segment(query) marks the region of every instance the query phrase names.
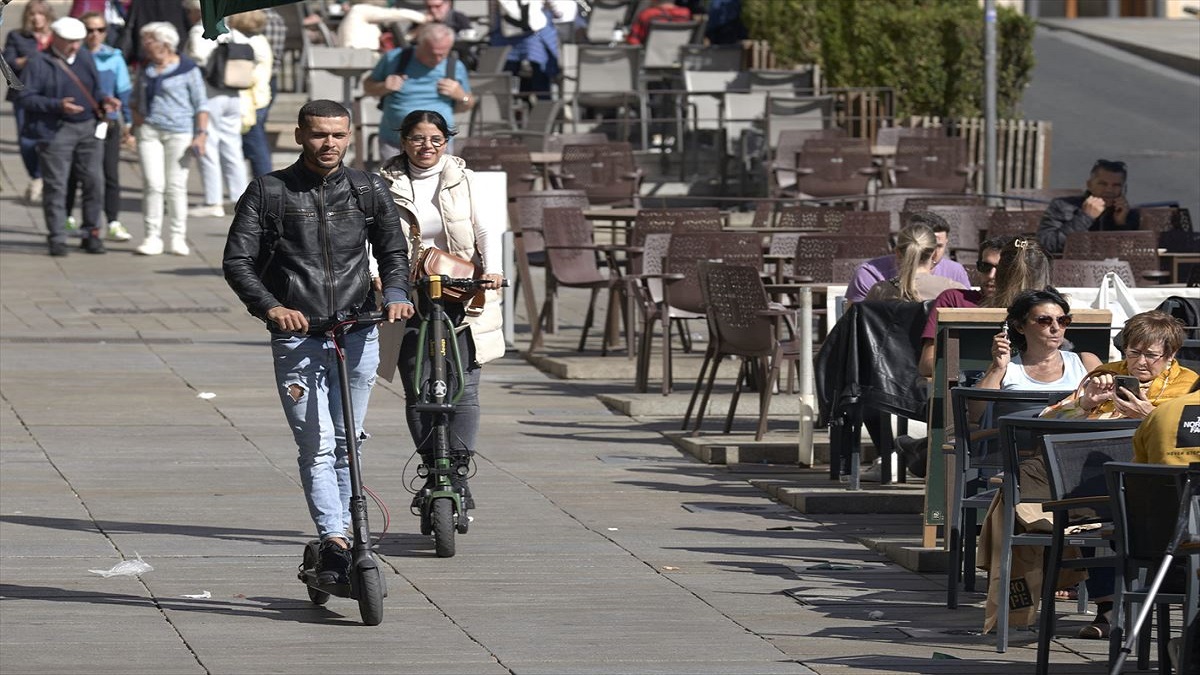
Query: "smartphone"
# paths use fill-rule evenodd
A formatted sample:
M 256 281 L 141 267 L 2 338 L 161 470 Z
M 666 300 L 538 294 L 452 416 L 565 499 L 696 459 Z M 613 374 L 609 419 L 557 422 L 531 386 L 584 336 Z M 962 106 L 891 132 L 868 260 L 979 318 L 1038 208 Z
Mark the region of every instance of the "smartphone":
M 1136 377 L 1130 376 L 1118 376 L 1115 377 L 1117 387 L 1125 389 L 1131 393 L 1135 398 L 1140 397 L 1140 383 Z

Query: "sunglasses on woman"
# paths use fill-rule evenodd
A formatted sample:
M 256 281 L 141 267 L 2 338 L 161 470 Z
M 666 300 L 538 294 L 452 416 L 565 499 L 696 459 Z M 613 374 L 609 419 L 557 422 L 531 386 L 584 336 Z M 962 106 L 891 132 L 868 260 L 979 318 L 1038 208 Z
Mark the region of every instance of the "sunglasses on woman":
M 1047 315 L 1043 315 L 1030 319 L 1034 322 L 1043 327 L 1049 327 L 1056 322 L 1060 328 L 1065 328 L 1072 324 L 1073 318 L 1071 315 L 1063 315 L 1055 317 Z

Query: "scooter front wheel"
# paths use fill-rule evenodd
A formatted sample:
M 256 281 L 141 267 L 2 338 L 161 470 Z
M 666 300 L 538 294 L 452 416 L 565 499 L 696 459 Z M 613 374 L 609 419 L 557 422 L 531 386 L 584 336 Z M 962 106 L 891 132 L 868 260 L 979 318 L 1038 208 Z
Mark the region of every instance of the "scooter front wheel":
M 357 596 L 361 617 L 364 624 L 370 626 L 378 625 L 382 622 L 383 614 L 384 583 L 381 577 L 381 570 L 377 567 L 356 570 L 357 582 Z
M 452 499 L 443 497 L 434 500 L 431 509 L 431 518 L 436 555 L 444 558 L 453 557 L 455 553 L 455 542 L 454 503 Z

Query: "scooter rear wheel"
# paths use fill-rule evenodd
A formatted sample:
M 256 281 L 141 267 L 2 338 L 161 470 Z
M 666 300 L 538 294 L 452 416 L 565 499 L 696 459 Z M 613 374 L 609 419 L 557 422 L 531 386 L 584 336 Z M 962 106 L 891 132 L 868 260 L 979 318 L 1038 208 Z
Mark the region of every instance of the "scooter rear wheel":
M 455 530 L 453 506 L 453 500 L 449 498 L 438 498 L 433 501 L 431 509 L 431 517 L 436 555 L 444 558 L 453 557 L 455 553 Z
M 380 576 L 382 571 L 377 567 L 366 569 L 356 571 L 358 584 L 357 591 L 360 615 L 364 624 L 370 626 L 378 625 L 382 622 L 383 614 L 383 599 L 384 595 L 383 582 Z
M 303 568 L 306 570 L 315 570 L 319 556 L 319 550 L 318 545 L 314 542 L 306 545 L 303 557 Z M 319 606 L 325 605 L 331 597 L 330 594 L 315 588 L 311 586 L 307 586 L 308 595 L 312 603 Z

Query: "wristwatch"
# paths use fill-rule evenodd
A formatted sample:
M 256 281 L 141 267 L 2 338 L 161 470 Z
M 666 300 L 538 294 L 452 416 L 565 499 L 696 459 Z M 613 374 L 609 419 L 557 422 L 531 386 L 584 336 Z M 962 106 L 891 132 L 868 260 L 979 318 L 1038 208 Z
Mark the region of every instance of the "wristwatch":
M 464 105 L 468 105 L 470 103 L 471 95 L 469 94 L 464 94 L 464 95 L 461 100 L 461 101 Z

